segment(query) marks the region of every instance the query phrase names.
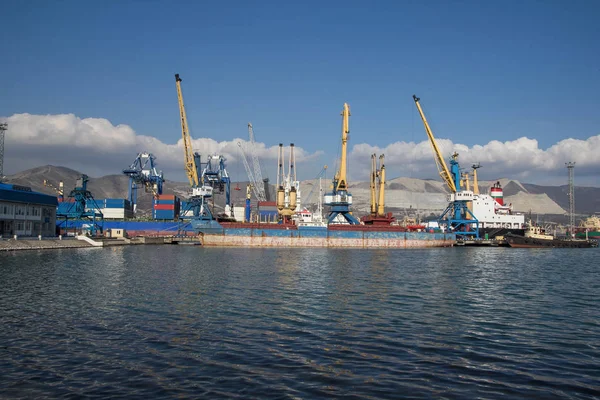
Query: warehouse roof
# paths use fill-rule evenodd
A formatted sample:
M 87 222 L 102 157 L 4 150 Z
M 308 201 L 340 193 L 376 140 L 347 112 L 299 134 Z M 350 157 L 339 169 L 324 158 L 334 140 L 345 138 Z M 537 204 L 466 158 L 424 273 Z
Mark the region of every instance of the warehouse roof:
M 30 187 L 12 184 L 0 183 L 0 201 L 5 201 L 37 204 L 53 206 L 57 206 L 58 202 L 56 197 L 37 192 L 32 191 Z

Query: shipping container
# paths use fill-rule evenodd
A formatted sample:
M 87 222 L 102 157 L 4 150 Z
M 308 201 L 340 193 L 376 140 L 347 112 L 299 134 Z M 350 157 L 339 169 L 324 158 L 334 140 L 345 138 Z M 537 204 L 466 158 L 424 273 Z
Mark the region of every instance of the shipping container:
M 153 218 L 159 220 L 173 220 L 178 218 L 178 214 L 173 210 L 153 210 Z
M 175 209 L 179 208 L 172 204 L 171 205 L 167 204 L 155 204 L 153 208 L 155 209 L 153 210 L 177 210 Z
M 176 196 L 173 194 L 160 194 L 162 195 L 158 195 L 158 200 L 175 200 Z
M 267 207 L 276 207 L 276 205 L 277 205 L 275 201 L 259 201 L 258 204 L 258 208 Z
M 173 201 L 175 200 L 157 200 L 152 204 L 157 205 L 170 205 L 172 206 L 180 203 Z
M 126 209 L 120 208 L 122 209 L 114 208 L 106 208 L 102 210 L 101 209 L 103 216 L 104 219 L 130 219 L 134 217 L 133 211 L 130 209 Z
M 123 208 L 128 209 L 132 208 L 132 206 L 129 200 L 125 199 L 105 199 L 104 202 L 104 208 Z M 97 203 L 99 203 L 98 200 Z
M 277 207 L 267 206 L 262 206 L 258 207 L 259 212 L 260 211 L 271 212 L 277 212 Z

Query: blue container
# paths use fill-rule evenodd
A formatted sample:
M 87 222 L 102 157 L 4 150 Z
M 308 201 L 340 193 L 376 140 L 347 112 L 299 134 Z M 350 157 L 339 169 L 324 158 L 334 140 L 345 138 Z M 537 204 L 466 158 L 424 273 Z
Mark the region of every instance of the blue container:
M 129 201 L 125 199 L 105 199 L 104 204 L 105 208 L 130 208 L 131 206 Z
M 124 202 L 128 202 L 128 200 L 127 199 L 119 198 L 107 198 L 106 200 L 105 198 L 105 203 L 110 204 L 123 204 Z
M 153 210 L 153 218 L 159 220 L 173 220 L 179 215 L 177 214 L 176 214 L 174 210 Z
M 163 205 L 172 205 L 176 204 L 176 201 L 172 200 L 155 200 L 154 203 L 155 205 L 159 204 Z

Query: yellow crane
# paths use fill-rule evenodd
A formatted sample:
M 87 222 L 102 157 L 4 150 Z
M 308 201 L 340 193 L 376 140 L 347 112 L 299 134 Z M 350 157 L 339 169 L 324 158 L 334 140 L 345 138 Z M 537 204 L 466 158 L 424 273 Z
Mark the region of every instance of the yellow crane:
M 458 153 L 454 152 L 450 161 L 451 169 L 449 169 L 438 146 L 420 105 L 419 98 L 413 95 L 413 99 L 419 112 L 434 153 L 434 158 L 440 175 L 451 192 L 449 196 L 449 204 L 440 217 L 440 225 L 446 225 L 450 231 L 452 231 L 458 235 L 473 236 L 477 237 L 479 230 L 479 223 L 471 211 L 474 194 L 469 189 L 469 179 L 467 173 L 464 179 L 460 171 L 460 166 L 458 160 Z M 466 190 L 461 190 L 461 186 L 466 186 Z
M 59 181 L 59 183 L 58 188 L 54 186 L 51 182 L 45 179 L 43 181 L 43 185 L 50 188 L 56 192 L 58 194 L 58 198 L 59 198 L 61 202 L 64 198 L 64 186 L 63 181 Z
M 480 163 L 477 163 L 472 165 L 473 173 L 473 192 L 475 195 L 479 195 L 480 194 L 479 190 L 478 181 L 477 168 L 478 170 L 481 166 Z
M 371 216 L 376 217 L 384 217 L 385 211 L 385 175 L 384 154 L 380 155 L 379 160 L 379 170 L 377 167 L 376 153 L 371 155 L 372 166 L 370 188 L 371 202 L 370 203 Z
M 390 225 L 395 219 L 391 213 L 385 214 L 385 167 L 384 160 L 385 158 L 383 154 L 379 156 L 379 169 L 377 163 L 377 158 L 376 154 L 371 154 L 371 164 L 370 201 L 370 214 L 361 218 L 362 222 L 369 225 Z
M 342 114 L 342 140 L 340 166 L 333 179 L 332 192 L 324 195 L 325 205 L 330 206 L 330 211 L 328 217 L 328 223 L 335 223 L 339 214 L 343 217 L 346 223 L 353 224 L 359 224 L 360 222 L 350 211 L 349 207 L 352 203 L 352 195 L 348 192 L 347 175 L 347 146 L 349 131 L 349 121 L 350 111 L 348 103 L 344 103 Z
M 377 216 L 377 206 L 376 191 L 377 177 L 376 154 L 371 154 L 371 166 L 370 189 L 370 210 L 371 216 Z
M 434 152 L 434 156 L 438 171 L 440 175 L 452 193 L 457 193 L 457 188 L 452 176 L 445 162 L 441 152 L 437 144 L 434 136 L 429 125 L 422 109 L 419 102 L 420 99 L 413 94 L 413 99 L 415 103 L 425 127 L 425 129 Z M 455 160 L 458 156 L 458 154 L 454 153 L 453 157 Z
M 349 118 L 350 114 L 349 105 L 345 102 L 343 108 L 341 115 L 342 115 L 342 143 L 341 152 L 340 167 L 337 174 L 337 187 L 335 187 L 335 191 L 347 190 L 347 146 L 349 131 Z
M 385 187 L 385 174 L 384 155 L 382 154 L 379 158 L 379 163 L 380 167 L 379 174 L 379 195 L 377 213 L 378 217 L 384 217 L 385 201 L 384 197 Z
M 184 159 L 185 169 L 189 182 L 192 187 L 198 187 L 201 183 L 198 176 L 198 172 L 194 157 L 190 135 L 187 120 L 183 97 L 181 87 L 181 83 L 182 79 L 180 78 L 179 74 L 175 74 L 176 84 L 178 99 L 184 149 Z

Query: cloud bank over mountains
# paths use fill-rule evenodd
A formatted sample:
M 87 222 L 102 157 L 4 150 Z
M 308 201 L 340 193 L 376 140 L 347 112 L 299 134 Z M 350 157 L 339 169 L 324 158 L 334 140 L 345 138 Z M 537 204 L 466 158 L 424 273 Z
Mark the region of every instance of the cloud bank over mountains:
M 80 118 L 72 114 L 46 115 L 16 114 L 4 119 L 9 125 L 5 140 L 4 172 L 8 174 L 46 164 L 66 166 L 96 176 L 118 174 L 133 161 L 138 152 L 149 151 L 157 157 L 158 167 L 164 171 L 167 179 L 183 181 L 183 142 L 181 138 L 175 143 L 164 143 L 155 137 L 138 134 L 128 125 L 115 125 L 103 118 Z M 578 184 L 600 185 L 600 134 L 584 140 L 567 138 L 546 149 L 540 148 L 537 140 L 524 137 L 511 141 L 502 142 L 494 140 L 486 144 L 469 146 L 455 143 L 447 139 L 437 139 L 443 155 L 449 155 L 455 151 L 459 153 L 462 167 L 467 167 L 478 161 L 484 166 L 480 171 L 483 177 L 491 179 L 506 177 L 534 183 L 547 183 L 548 178 L 561 177 L 557 185 L 566 183 L 565 161 L 576 161 L 576 179 Z M 383 147 L 372 146 L 366 143 L 351 144 L 349 157 L 351 179 L 366 180 L 369 173 L 371 153 L 385 154 L 388 180 L 401 175 L 416 178 L 438 178 L 433 159 L 432 149 L 428 141 L 416 142 L 396 142 Z M 230 174 L 234 172 L 240 174 L 239 180 L 245 180 L 246 174 L 241 166 L 232 171 L 232 165 L 242 165 L 238 142 L 247 147 L 247 141 L 239 137 L 228 141 L 218 141 L 208 138 L 199 138 L 192 141 L 194 150 L 205 156 L 209 154 L 223 154 L 228 160 Z M 330 166 L 328 176 L 332 176 L 336 154 L 326 154 L 322 151 L 308 152 L 298 142 L 295 148 L 299 179 L 311 179 L 320 171 L 322 161 Z M 277 158 L 277 144 L 270 146 L 256 142 L 256 150 L 263 166 L 274 172 Z

